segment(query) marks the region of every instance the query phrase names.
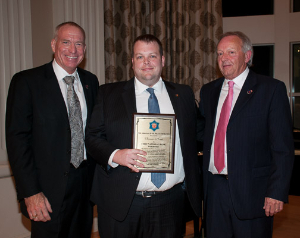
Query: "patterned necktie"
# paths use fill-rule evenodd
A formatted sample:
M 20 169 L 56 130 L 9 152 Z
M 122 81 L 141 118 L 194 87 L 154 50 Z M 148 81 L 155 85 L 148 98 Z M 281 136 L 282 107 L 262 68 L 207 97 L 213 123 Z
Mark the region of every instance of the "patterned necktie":
M 74 89 L 74 76 L 67 76 L 62 80 L 68 85 L 67 94 L 67 100 L 69 116 L 69 121 L 71 132 L 71 160 L 70 162 L 75 166 L 73 167 L 78 168 L 84 158 L 84 139 L 83 126 L 81 109 L 80 102 Z
M 219 121 L 215 135 L 214 150 L 214 163 L 218 173 L 221 173 L 225 166 L 225 139 L 227 127 L 231 110 L 233 95 L 233 87 L 234 83 L 231 79 L 228 83 L 229 87 L 228 94 L 223 104 L 220 115 Z
M 152 88 L 148 88 L 147 90 L 150 94 L 149 98 L 148 99 L 148 109 L 149 113 L 160 113 L 159 105 L 158 102 L 157 98 L 154 93 L 154 89 Z M 151 173 L 151 182 L 158 188 L 160 188 L 165 181 L 166 179 L 166 174 L 164 173 Z

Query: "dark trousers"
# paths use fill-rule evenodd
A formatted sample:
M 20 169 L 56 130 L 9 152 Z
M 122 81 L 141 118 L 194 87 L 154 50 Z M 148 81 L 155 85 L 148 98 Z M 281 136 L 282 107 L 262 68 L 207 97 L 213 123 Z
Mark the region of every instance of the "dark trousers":
M 86 167 L 76 169 L 71 167 L 69 174 L 68 182 L 64 199 L 60 212 L 57 218 L 47 222 L 38 222 L 32 221 L 31 236 L 33 238 L 91 238 L 91 233 L 93 218 L 93 208 L 92 204 L 89 200 L 90 193 L 89 193 L 87 184 L 88 172 L 88 168 Z
M 206 226 L 207 238 L 272 238 L 273 222 L 273 217 L 264 217 L 253 219 L 247 220 L 243 220 L 239 219 L 236 215 L 233 207 L 229 188 L 228 181 L 225 177 L 218 175 L 214 175 L 210 174 L 209 177 L 208 190 L 206 206 Z
M 98 225 L 99 233 L 101 238 L 176 238 L 182 237 L 182 224 L 183 218 L 184 196 L 184 192 L 180 183 L 169 190 L 160 193 L 149 198 L 145 198 L 139 195 L 135 195 L 127 216 L 124 221 L 117 221 L 98 208 Z

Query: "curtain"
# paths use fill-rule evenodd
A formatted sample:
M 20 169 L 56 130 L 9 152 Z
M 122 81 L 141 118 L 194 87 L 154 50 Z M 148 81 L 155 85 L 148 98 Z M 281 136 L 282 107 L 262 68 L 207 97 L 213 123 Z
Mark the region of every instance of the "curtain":
M 104 0 L 104 26 L 105 48 L 105 83 L 129 80 L 133 75 L 133 71 L 131 68 L 131 56 L 132 44 L 135 38 L 142 34 L 152 34 L 161 40 L 164 49 L 165 63 L 162 73 L 162 78 L 168 81 L 190 85 L 195 93 L 196 99 L 199 99 L 199 92 L 203 84 L 215 79 L 217 70 L 216 55 L 216 45 L 219 38 L 223 31 L 222 26 L 222 0 Z

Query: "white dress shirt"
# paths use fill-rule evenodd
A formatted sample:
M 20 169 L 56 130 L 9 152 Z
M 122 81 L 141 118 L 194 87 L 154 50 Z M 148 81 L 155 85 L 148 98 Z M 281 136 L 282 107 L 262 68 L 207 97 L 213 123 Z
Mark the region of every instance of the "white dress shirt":
M 218 174 L 218 172 L 214 164 L 214 151 L 215 135 L 219 120 L 222 107 L 225 100 L 228 94 L 229 87 L 228 84 L 229 79 L 225 79 L 220 93 L 219 99 L 216 116 L 216 120 L 213 139 L 210 154 L 210 158 L 209 171 L 214 174 Z M 231 81 L 235 82 L 234 83 L 233 92 L 233 97 L 231 110 L 230 115 L 234 107 L 239 95 L 241 90 L 248 75 L 249 71 L 248 67 L 244 70 L 245 71 Z M 225 149 L 224 147 L 225 155 L 225 166 L 221 173 L 219 174 L 228 174 L 227 163 L 227 146 L 226 135 L 225 138 L 225 144 L 224 142 Z
M 160 188 L 157 188 L 151 181 L 151 173 L 142 173 L 137 189 L 137 191 L 163 191 L 167 190 L 171 188 L 175 185 L 184 181 L 185 175 L 183 167 L 183 160 L 181 148 L 180 141 L 178 126 L 177 121 L 176 122 L 175 148 L 174 159 L 174 174 L 166 173 L 166 180 Z M 165 114 L 174 114 L 174 110 L 164 83 L 160 77 L 160 80 L 152 87 L 157 98 L 159 103 L 160 113 Z M 136 107 L 138 113 L 148 113 L 148 100 L 150 93 L 145 90 L 149 87 L 143 84 L 135 78 L 134 84 L 135 84 Z M 109 165 L 113 167 L 119 166 L 117 164 L 112 162 L 112 159 L 117 150 L 111 154 L 109 161 Z
M 67 73 L 61 66 L 57 64 L 57 63 L 54 58 L 53 63 L 53 68 L 60 87 L 62 95 L 64 99 L 67 110 L 68 112 L 67 95 L 67 91 L 68 85 L 62 79 L 66 76 L 73 76 L 75 77 L 74 84 L 74 89 L 77 95 L 80 102 L 82 115 L 83 127 L 83 132 L 85 133 L 86 122 L 87 118 L 87 109 L 86 102 L 83 89 L 77 70 L 72 74 Z M 85 161 L 87 159 L 86 154 L 86 149 L 84 145 L 84 157 Z

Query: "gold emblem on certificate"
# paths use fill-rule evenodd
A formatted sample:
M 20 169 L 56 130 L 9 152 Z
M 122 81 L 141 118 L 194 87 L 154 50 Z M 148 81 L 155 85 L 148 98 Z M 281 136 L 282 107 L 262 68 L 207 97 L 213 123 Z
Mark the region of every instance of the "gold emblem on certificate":
M 143 150 L 147 152 L 147 157 L 146 155 L 147 162 L 140 162 L 144 164 L 144 168 L 137 167 L 141 172 L 155 172 L 174 173 L 174 152 L 176 116 L 173 114 L 147 114 L 135 113 L 133 120 L 133 148 Z

